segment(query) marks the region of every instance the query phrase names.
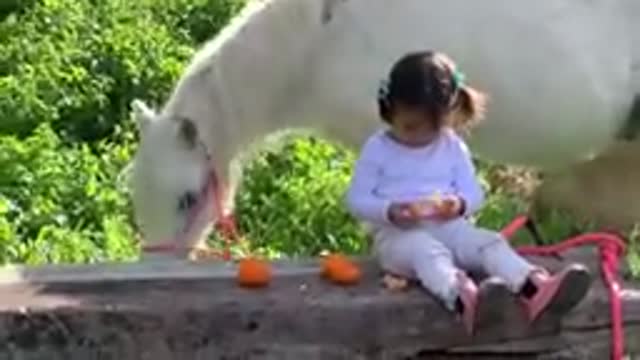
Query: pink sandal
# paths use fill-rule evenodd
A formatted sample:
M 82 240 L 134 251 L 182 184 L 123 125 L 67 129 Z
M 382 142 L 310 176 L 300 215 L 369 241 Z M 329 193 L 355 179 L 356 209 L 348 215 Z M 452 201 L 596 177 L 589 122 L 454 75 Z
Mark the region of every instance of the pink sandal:
M 562 316 L 578 304 L 586 296 L 591 284 L 591 277 L 588 269 L 582 265 L 576 264 L 571 264 L 558 273 L 551 275 L 544 269 L 537 269 L 531 272 L 528 279 L 528 284 L 524 285 L 533 288 L 531 295 L 521 294 L 521 300 L 526 310 L 529 321 L 532 322 L 539 318 L 543 312 L 551 313 L 557 316 Z
M 459 272 L 457 275 L 459 296 L 458 294 L 458 299 L 462 308 L 455 308 L 459 315 L 468 334 L 472 335 L 474 332 L 478 299 L 478 288 L 472 279 L 462 272 Z

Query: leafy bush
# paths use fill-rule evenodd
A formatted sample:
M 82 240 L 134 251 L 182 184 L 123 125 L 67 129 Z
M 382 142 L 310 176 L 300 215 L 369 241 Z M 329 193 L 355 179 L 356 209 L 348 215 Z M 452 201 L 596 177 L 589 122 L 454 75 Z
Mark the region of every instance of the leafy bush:
M 131 226 L 131 207 L 125 190 L 117 188 L 114 180 L 126 161 L 131 155 L 129 147 L 103 143 L 97 144 L 99 153 L 94 153 L 85 145 L 66 147 L 46 123 L 37 128 L 33 135 L 22 141 L 10 136 L 0 138 L 0 230 L 0 262 L 42 263 L 49 262 L 87 262 L 128 259 L 135 255 L 134 238 Z
M 253 246 L 260 248 L 267 248 L 272 252 L 285 254 L 290 256 L 307 255 L 316 255 L 325 250 L 352 253 L 361 253 L 367 249 L 366 239 L 361 228 L 347 212 L 343 204 L 343 195 L 351 174 L 354 158 L 352 153 L 327 141 L 308 136 L 296 136 L 287 138 L 281 148 L 262 152 L 246 165 L 244 180 L 237 196 L 237 210 L 239 226 Z
M 7 17 L 12 14 L 22 14 L 26 12 L 32 5 L 34 5 L 37 0 L 3 0 L 0 4 L 0 21 L 4 20 Z
M 175 38 L 179 39 L 194 46 L 198 46 L 211 38 L 213 34 L 223 27 L 233 15 L 237 14 L 248 0 L 146 0 L 142 2 L 143 8 L 149 10 L 153 15 L 154 19 L 163 24 L 173 33 Z
M 63 0 L 46 0 L 38 3 L 27 13 L 11 16 L 0 25 L 0 91 L 3 99 L 0 103 L 0 133 L 27 136 L 41 122 L 51 123 L 53 128 L 67 140 L 93 141 L 107 137 L 127 114 L 130 101 L 137 96 L 157 102 L 165 98 L 194 51 L 193 45 L 216 33 L 243 2 L 235 0 L 165 1 L 122 2 L 117 0 L 93 1 Z

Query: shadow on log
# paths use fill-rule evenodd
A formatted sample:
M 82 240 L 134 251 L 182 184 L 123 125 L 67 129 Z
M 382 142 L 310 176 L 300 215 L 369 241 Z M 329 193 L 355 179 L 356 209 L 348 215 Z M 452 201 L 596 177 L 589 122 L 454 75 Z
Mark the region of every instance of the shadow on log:
M 543 318 L 531 327 L 527 327 L 517 302 L 505 309 L 510 315 L 510 320 L 481 330 L 474 338 L 468 337 L 459 323 L 427 294 L 415 288 L 403 293 L 391 293 L 380 287 L 378 270 L 370 260 L 362 260 L 366 276 L 361 285 L 345 288 L 332 285 L 320 278 L 318 268 L 314 261 L 274 263 L 276 276 L 270 287 L 260 290 L 241 289 L 235 285 L 235 266 L 231 264 L 193 264 L 182 262 L 170 262 L 77 266 L 17 267 L 0 271 L 0 359 L 42 360 L 137 359 L 169 360 L 228 359 L 485 359 L 608 359 L 610 330 L 607 293 L 599 279 L 594 249 L 586 248 L 568 253 L 569 258 L 591 264 L 596 279 L 588 297 L 562 321 Z M 623 300 L 627 351 L 640 351 L 640 285 L 626 282 Z M 559 260 L 533 258 L 554 269 L 561 265 Z

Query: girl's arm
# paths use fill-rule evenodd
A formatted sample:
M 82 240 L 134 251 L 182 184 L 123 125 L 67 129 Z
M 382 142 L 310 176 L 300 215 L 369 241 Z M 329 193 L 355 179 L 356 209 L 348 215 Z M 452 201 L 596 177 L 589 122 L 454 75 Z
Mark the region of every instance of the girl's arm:
M 476 177 L 476 173 L 471 154 L 466 144 L 460 139 L 456 137 L 454 143 L 454 187 L 461 198 L 464 202 L 464 206 L 462 215 L 467 216 L 473 214 L 482 207 L 485 196 L 484 192 Z
M 361 152 L 360 157 L 356 162 L 354 172 L 348 189 L 346 195 L 346 204 L 349 211 L 357 218 L 362 221 L 381 224 L 389 224 L 388 213 L 388 209 L 391 202 L 376 195 L 375 190 L 380 174 L 380 169 L 379 162 L 375 160 L 381 158 L 375 154 L 375 148 L 370 141 L 363 148 Z

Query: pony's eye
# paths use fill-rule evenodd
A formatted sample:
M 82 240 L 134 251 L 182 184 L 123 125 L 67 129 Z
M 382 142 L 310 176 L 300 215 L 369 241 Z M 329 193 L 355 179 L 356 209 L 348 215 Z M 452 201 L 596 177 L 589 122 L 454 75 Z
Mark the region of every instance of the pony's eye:
M 178 204 L 178 210 L 181 211 L 185 211 L 190 209 L 195 205 L 197 198 L 196 194 L 194 192 L 188 191 L 183 194 L 179 199 Z

